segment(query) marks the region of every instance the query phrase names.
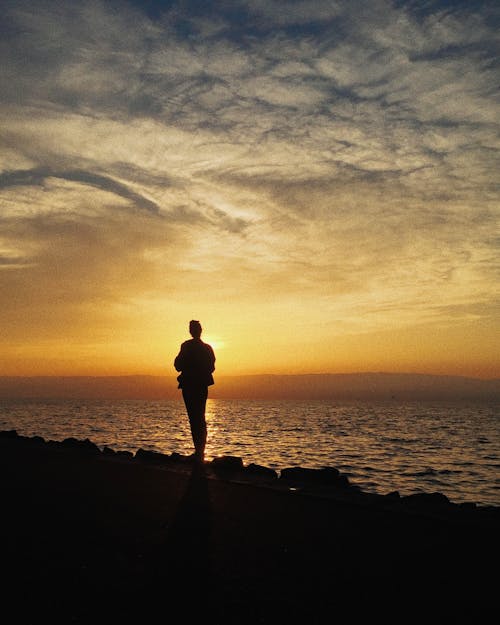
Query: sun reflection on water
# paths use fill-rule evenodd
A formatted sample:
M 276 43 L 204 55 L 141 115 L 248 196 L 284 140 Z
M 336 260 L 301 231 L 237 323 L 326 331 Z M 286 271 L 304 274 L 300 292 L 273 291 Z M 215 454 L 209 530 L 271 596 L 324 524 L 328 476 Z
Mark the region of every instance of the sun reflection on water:
M 217 401 L 209 398 L 207 401 L 205 417 L 206 415 L 207 431 L 207 442 L 205 452 L 205 459 L 208 461 L 212 460 L 215 456 L 220 455 L 217 451 L 216 447 L 214 443 L 215 441 L 219 440 L 220 436 L 219 430 L 220 430 L 219 422 L 218 407 Z

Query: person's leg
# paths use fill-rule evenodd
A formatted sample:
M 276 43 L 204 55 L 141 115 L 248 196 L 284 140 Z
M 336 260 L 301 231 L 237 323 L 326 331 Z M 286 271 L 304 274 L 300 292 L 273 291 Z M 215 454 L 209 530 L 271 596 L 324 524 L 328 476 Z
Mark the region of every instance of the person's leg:
M 194 403 L 193 422 L 191 426 L 193 433 L 193 438 L 197 459 L 203 462 L 207 437 L 207 429 L 205 417 L 206 404 L 208 389 L 205 387 L 197 390 Z
M 190 423 L 192 437 L 196 455 L 199 460 L 203 461 L 207 437 L 207 430 L 205 416 L 206 403 L 208 392 L 207 388 L 183 389 L 183 395 Z

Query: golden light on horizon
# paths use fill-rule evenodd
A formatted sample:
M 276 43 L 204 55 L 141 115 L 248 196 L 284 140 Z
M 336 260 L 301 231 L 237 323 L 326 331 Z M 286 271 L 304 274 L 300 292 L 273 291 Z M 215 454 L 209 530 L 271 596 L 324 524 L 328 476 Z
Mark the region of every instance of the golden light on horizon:
M 225 343 L 222 339 L 217 337 L 213 337 L 210 335 L 205 335 L 205 333 L 203 333 L 201 339 L 206 343 L 207 343 L 212 346 L 213 349 L 218 353 L 225 348 Z

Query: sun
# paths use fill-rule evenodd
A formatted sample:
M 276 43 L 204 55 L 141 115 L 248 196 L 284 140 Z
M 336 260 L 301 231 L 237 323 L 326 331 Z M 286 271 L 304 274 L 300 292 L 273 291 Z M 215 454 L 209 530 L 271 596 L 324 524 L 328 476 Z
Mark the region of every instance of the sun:
M 206 335 L 205 337 L 204 333 L 201 338 L 202 338 L 203 342 L 210 344 L 214 351 L 218 351 L 225 348 L 225 342 L 219 337 L 211 335 Z

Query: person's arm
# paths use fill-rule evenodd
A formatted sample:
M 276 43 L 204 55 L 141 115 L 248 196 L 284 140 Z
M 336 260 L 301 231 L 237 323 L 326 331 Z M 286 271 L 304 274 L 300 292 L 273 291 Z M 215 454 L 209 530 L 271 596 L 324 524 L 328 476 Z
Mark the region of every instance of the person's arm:
M 178 371 L 182 371 L 184 367 L 184 356 L 183 345 L 181 345 L 181 348 L 178 355 L 176 357 L 174 361 L 174 366 L 177 372 Z
M 215 371 L 215 360 L 216 360 L 214 352 L 211 346 L 209 346 L 210 364 L 210 371 L 211 373 Z

